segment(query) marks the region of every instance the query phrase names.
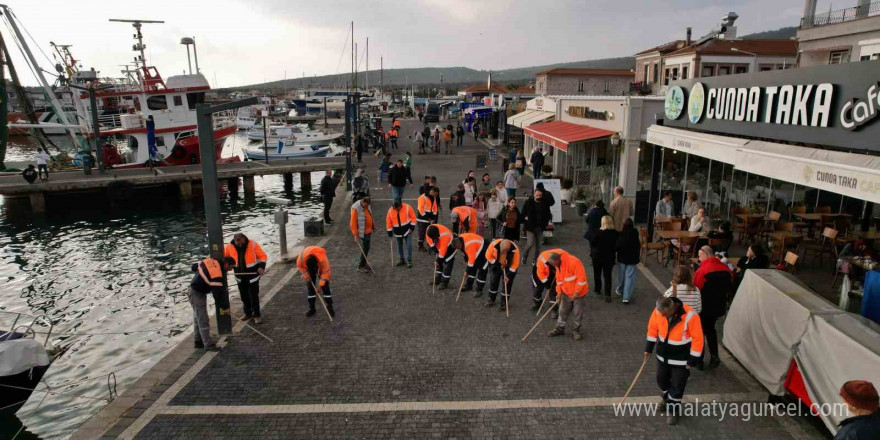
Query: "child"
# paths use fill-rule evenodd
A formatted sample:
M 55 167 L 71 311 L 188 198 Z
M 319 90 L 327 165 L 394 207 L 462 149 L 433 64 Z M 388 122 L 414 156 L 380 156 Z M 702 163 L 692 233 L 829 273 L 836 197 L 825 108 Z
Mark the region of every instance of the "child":
M 472 207 L 477 211 L 478 224 L 477 234 L 483 236 L 486 217 L 486 199 L 484 194 L 480 193 L 476 198 L 473 203 Z
M 498 192 L 495 188 L 490 191 L 490 197 L 487 203 L 487 215 L 490 220 L 491 234 L 492 239 L 497 238 L 498 232 L 498 226 L 499 226 L 497 218 L 503 208 L 504 204 L 498 197 Z

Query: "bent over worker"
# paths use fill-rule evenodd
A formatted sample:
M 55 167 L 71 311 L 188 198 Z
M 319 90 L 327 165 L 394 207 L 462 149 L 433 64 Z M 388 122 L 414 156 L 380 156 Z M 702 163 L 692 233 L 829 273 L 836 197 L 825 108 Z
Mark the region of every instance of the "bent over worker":
M 450 219 L 452 223 L 452 230 L 455 234 L 466 233 L 477 233 L 478 212 L 473 208 L 468 206 L 458 206 L 453 208 L 450 213 Z
M 471 233 L 464 233 L 457 237 L 453 241 L 453 246 L 458 250 L 462 252 L 467 265 L 464 276 L 466 280 L 464 285 L 461 291 L 469 291 L 473 289 L 476 282 L 476 292 L 473 298 L 478 298 L 482 296 L 488 270 L 488 263 L 486 260 L 485 254 L 489 244 L 482 236 Z
M 645 349 L 645 358 L 649 357 L 656 346 L 657 370 L 657 382 L 662 393 L 662 398 L 666 406 L 667 424 L 673 425 L 677 423 L 681 410 L 681 401 L 692 366 L 699 366 L 702 361 L 702 355 L 704 340 L 699 314 L 689 306 L 682 303 L 677 297 L 661 297 L 656 302 L 655 309 L 649 319 Z
M 224 257 L 231 257 L 235 262 L 234 269 L 238 288 L 243 306 L 244 315 L 241 320 L 246 321 L 253 318 L 255 324 L 261 324 L 261 319 L 259 293 L 259 281 L 265 270 L 268 257 L 259 244 L 239 232 L 234 235 L 233 240 L 224 247 Z
M 370 197 L 364 197 L 352 204 L 350 218 L 350 229 L 356 242 L 360 247 L 362 252 L 358 266 L 358 270 L 363 273 L 368 273 L 366 256 L 369 254 L 370 246 L 370 240 L 374 225 L 373 216 L 370 208 L 371 202 Z
M 420 251 L 428 251 L 424 246 L 426 231 L 429 225 L 437 222 L 439 210 L 439 192 L 438 188 L 431 186 L 425 194 L 420 195 L 417 201 L 418 217 L 417 216 L 418 228 L 418 247 Z
M 548 333 L 549 337 L 564 335 L 566 322 L 571 314 L 573 328 L 572 333 L 573 339 L 578 340 L 583 339 L 580 331 L 581 321 L 584 305 L 584 298 L 589 289 L 586 273 L 582 262 L 576 257 L 568 253 L 558 253 L 552 252 L 547 257 L 548 264 L 556 268 L 556 291 L 557 301 L 561 301 L 558 319 L 556 327 Z
M 332 293 L 330 289 L 331 268 L 324 248 L 317 246 L 309 246 L 304 249 L 297 258 L 296 264 L 301 274 L 303 279 L 307 280 L 307 289 L 308 309 L 306 313 L 307 318 L 316 314 L 315 305 L 317 292 L 315 290 L 316 287 L 322 290 L 322 295 L 330 316 L 335 316 L 333 305 Z
M 389 210 L 386 216 L 386 229 L 389 237 L 395 237 L 397 244 L 399 259 L 397 266 L 401 266 L 405 265 L 410 269 L 412 266 L 412 233 L 416 224 L 416 217 L 413 209 L 410 204 L 403 203 L 399 200 L 395 200 L 392 206 Z M 406 259 L 404 259 L 404 244 L 406 247 Z
M 505 239 L 496 239 L 491 242 L 485 254 L 485 258 L 489 265 L 489 300 L 484 304 L 487 308 L 495 305 L 495 301 L 500 289 L 502 300 L 499 305 L 499 311 L 505 311 L 508 306 L 507 304 L 517 270 L 520 264 L 520 252 L 518 247 L 513 241 Z M 503 279 L 505 285 L 500 285 Z
M 426 234 L 427 244 L 429 248 L 435 250 L 437 256 L 434 264 L 435 270 L 435 275 L 431 284 L 439 284 L 439 289 L 447 289 L 453 267 L 456 250 L 452 245 L 453 237 L 452 232 L 444 226 L 439 224 L 433 224 L 428 227 Z
M 556 267 L 548 263 L 549 256 L 554 253 L 560 254 L 567 254 L 566 251 L 557 248 L 543 251 L 539 255 L 531 272 L 531 279 L 533 287 L 533 300 L 534 304 L 532 310 L 538 310 L 543 302 L 543 294 L 545 287 L 547 290 L 547 303 L 553 309 L 551 313 L 551 318 L 555 320 L 558 316 L 558 310 L 553 307 L 556 305 Z
M 230 257 L 224 257 L 222 261 L 211 258 L 207 258 L 198 263 L 192 264 L 192 271 L 196 273 L 190 284 L 189 293 L 190 304 L 193 310 L 194 324 L 194 348 L 203 348 L 208 351 L 219 351 L 210 334 L 210 327 L 207 309 L 207 294 L 212 293 L 215 297 L 215 301 L 223 295 L 223 280 L 227 271 L 235 267 L 235 261 Z

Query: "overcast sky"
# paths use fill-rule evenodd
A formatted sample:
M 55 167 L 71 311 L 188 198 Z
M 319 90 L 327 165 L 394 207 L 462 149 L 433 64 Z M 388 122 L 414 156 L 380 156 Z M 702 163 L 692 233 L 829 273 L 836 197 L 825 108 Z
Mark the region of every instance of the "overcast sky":
M 685 35 L 685 27 L 692 26 L 695 38 L 706 33 L 730 10 L 741 16 L 737 23 L 739 35 L 800 24 L 804 0 L 477 0 L 138 0 L 7 0 L 10 7 L 44 52 L 51 57 L 49 41 L 73 45 L 74 55 L 80 59 L 84 68 L 94 67 L 104 75 L 118 76 L 119 65 L 131 62 L 132 28 L 128 24 L 107 22 L 111 18 L 162 20 L 166 23 L 143 25 L 148 59 L 165 77 L 186 70 L 186 49 L 178 43 L 183 36 L 196 36 L 200 68 L 213 86 L 227 87 L 280 79 L 316 75 L 350 71 L 349 45 L 343 47 L 352 19 L 355 23 L 355 39 L 363 56 L 366 36 L 370 38 L 370 70 L 378 69 L 380 55 L 384 57 L 384 68 L 464 66 L 479 69 L 498 69 L 631 55 L 642 50 Z M 4 25 L 1 30 L 25 85 L 35 85 Z M 32 47 L 44 70 L 55 70 L 39 50 Z M 856 0 L 838 0 L 835 9 L 855 5 Z M 820 0 L 819 11 L 828 10 L 829 0 Z

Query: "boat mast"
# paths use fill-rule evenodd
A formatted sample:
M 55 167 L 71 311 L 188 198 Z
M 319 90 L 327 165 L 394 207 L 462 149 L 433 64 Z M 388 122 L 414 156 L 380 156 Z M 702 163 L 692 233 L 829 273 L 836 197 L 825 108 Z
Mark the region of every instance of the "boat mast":
M 53 108 L 60 123 L 64 125 L 75 146 L 79 144 L 79 140 L 73 127 L 70 125 L 64 112 L 64 108 L 58 100 L 54 92 L 50 87 L 46 80 L 42 70 L 36 60 L 18 26 L 17 19 L 9 8 L 5 5 L 0 4 L 0 9 L 7 18 L 7 21 L 15 35 L 29 64 L 32 66 L 36 77 L 44 91 L 50 104 Z
M 365 89 L 368 94 L 369 92 L 369 37 L 367 37 L 366 40 L 366 61 L 365 82 Z

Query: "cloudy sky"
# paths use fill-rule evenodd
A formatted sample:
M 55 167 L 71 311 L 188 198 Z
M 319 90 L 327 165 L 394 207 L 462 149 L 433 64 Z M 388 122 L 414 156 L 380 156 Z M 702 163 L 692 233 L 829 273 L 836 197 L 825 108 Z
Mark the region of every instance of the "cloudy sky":
M 109 18 L 164 20 L 164 24 L 144 25 L 148 59 L 165 77 L 186 70 L 186 50 L 179 43 L 181 36 L 196 36 L 200 67 L 213 86 L 228 87 L 284 78 L 328 74 L 350 71 L 349 46 L 343 49 L 352 19 L 355 23 L 355 39 L 363 56 L 365 38 L 370 37 L 370 70 L 377 69 L 382 55 L 385 68 L 463 66 L 481 69 L 499 69 L 629 55 L 646 48 L 684 36 L 686 27 L 693 26 L 695 37 L 707 33 L 729 10 L 739 13 L 738 30 L 742 34 L 798 25 L 805 1 L 801 0 L 340 0 L 113 0 L 7 0 L 8 4 L 45 53 L 51 57 L 49 41 L 71 45 L 85 68 L 94 67 L 105 75 L 116 76 L 119 66 L 131 61 L 131 25 L 107 22 Z M 35 84 L 4 25 L 1 30 L 25 84 Z M 54 71 L 45 55 L 34 49 L 43 69 Z M 856 0 L 838 0 L 835 9 L 855 5 Z M 828 9 L 830 0 L 819 0 L 819 11 Z

